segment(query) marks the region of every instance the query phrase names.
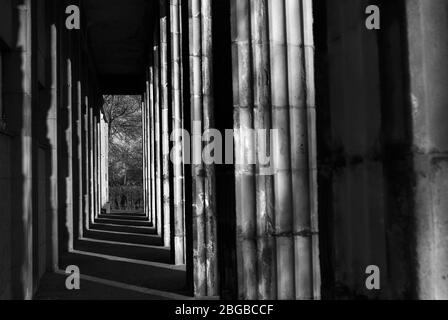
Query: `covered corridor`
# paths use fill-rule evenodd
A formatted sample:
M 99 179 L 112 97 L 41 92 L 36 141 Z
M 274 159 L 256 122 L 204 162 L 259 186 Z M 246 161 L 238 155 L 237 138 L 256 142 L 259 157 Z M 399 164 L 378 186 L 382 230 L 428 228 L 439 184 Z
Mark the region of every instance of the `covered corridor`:
M 448 2 L 444 0 L 215 0 L 0 0 L 0 299 L 268 299 L 295 300 L 326 299 L 448 299 L 448 170 L 448 72 Z M 143 138 L 143 210 L 134 212 L 110 211 L 108 165 L 108 119 L 103 107 L 103 95 L 137 95 L 141 97 Z M 80 291 L 66 289 L 66 266 L 77 266 L 82 274 Z M 381 28 L 373 31 L 366 27 L 366 8 L 373 4 L 381 10 Z M 366 269 L 373 264 L 381 271 L 381 289 L 366 288 Z M 79 30 L 74 21 L 66 22 L 79 8 Z

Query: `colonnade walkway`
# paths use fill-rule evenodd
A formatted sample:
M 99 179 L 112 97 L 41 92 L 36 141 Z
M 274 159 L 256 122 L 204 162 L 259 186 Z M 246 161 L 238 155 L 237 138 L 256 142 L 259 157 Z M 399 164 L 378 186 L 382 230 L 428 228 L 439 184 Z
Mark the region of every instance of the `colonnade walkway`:
M 178 298 L 190 293 L 198 299 L 249 300 L 374 299 L 448 299 L 448 76 L 448 0 L 387 0 L 343 0 L 0 0 L 0 229 L 0 299 L 37 299 Z M 140 95 L 142 115 L 142 203 L 145 214 L 100 214 L 108 207 L 108 134 L 113 122 L 104 108 L 104 95 Z M 76 264 L 83 276 L 80 290 L 66 290 L 64 268 Z M 371 267 L 380 274 L 380 291 L 365 285 Z M 380 11 L 380 29 L 370 27 L 372 5 Z
M 158 235 L 152 223 L 144 213 L 138 212 L 113 212 L 109 214 L 99 214 L 89 230 L 85 231 L 83 237 L 75 240 L 73 249 L 61 257 L 63 266 L 69 266 L 73 265 L 79 267 L 81 275 L 80 290 L 66 290 L 65 279 L 70 275 L 61 270 L 57 273 L 47 274 L 42 279 L 35 298 L 41 300 L 52 299 L 177 299 L 189 299 L 186 281 L 186 274 L 185 265 L 176 266 L 172 264 L 171 249 L 163 246 L 163 239 Z

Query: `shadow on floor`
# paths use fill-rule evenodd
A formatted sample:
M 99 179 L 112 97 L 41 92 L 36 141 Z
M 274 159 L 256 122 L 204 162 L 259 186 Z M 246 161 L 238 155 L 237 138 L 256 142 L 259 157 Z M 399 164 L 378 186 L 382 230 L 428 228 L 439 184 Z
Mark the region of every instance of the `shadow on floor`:
M 85 232 L 84 237 L 75 241 L 75 249 L 61 257 L 61 267 L 64 268 L 71 265 L 77 266 L 81 273 L 81 290 L 66 290 L 65 281 L 67 277 L 62 269 L 59 273 L 44 275 L 34 299 L 97 299 L 101 300 L 122 299 L 189 299 L 186 281 L 186 271 L 185 266 L 176 266 L 171 264 L 171 256 L 170 249 L 162 246 L 163 241 L 155 232 L 151 223 L 142 218 L 141 213 L 126 213 L 114 212 L 114 215 L 101 215 L 95 222 L 91 229 Z

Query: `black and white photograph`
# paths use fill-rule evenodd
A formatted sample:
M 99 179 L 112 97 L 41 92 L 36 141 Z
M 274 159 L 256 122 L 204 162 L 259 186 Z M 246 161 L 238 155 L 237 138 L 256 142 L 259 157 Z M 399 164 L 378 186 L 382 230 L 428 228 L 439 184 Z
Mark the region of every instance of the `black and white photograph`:
M 325 308 L 321 302 L 448 300 L 448 0 L 0 0 L 0 300 L 103 301 L 147 301 L 147 308 L 164 308 L 170 319 L 243 318 L 248 315 L 270 320 L 287 302 Z

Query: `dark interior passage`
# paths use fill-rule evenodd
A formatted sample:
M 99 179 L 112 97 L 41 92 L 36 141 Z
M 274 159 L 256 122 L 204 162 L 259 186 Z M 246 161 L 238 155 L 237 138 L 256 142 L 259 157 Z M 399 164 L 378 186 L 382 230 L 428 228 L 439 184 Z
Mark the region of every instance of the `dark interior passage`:
M 446 0 L 316 0 L 0 0 L 0 299 L 239 299 L 243 300 L 380 299 L 442 299 L 448 297 L 448 274 L 447 165 L 447 65 L 448 49 Z M 69 266 L 77 266 L 82 276 L 80 290 L 67 290 L 65 269 Z M 366 286 L 366 270 L 379 268 L 380 289 Z M 369 28 L 368 17 L 379 9 L 380 29 Z M 115 139 L 117 120 L 123 132 Z M 79 28 L 70 28 L 79 13 Z

